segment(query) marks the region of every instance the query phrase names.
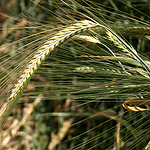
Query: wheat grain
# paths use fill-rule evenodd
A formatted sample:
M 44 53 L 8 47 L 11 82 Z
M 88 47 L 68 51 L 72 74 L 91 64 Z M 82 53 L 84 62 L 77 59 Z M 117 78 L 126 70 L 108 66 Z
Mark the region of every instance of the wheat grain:
M 62 43 L 74 36 L 89 29 L 98 25 L 98 24 L 92 22 L 88 20 L 84 20 L 82 21 L 78 21 L 77 23 L 73 24 L 70 26 L 65 28 L 60 31 L 54 36 L 48 40 L 45 44 L 38 49 L 36 53 L 31 60 L 24 70 L 18 81 L 14 86 L 14 87 L 11 91 L 11 93 L 8 99 L 7 107 L 6 105 L 1 111 L 0 122 L 1 127 L 2 125 L 2 124 L 8 115 L 9 114 L 10 114 L 13 108 L 14 108 L 26 87 L 28 83 L 34 74 L 41 64 L 52 51 Z

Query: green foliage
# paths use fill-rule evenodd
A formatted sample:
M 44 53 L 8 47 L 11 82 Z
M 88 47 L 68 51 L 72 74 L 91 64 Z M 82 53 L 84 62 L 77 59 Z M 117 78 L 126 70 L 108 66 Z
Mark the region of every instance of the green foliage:
M 127 1 L 105 0 L 100 2 L 95 0 L 91 2 L 89 0 L 77 2 L 73 0 L 63 1 L 52 0 L 28 1 L 24 0 L 20 1 L 15 0 L 1 3 L 2 6 L 18 6 L 15 12 L 11 9 L 5 13 L 9 16 L 3 20 L 1 25 L 2 31 L 0 53 L 0 104 L 1 120 L 5 120 L 7 115 L 12 112 L 6 121 L 2 130 L 2 126 L 4 122 L 0 122 L 1 128 L 1 149 L 11 148 L 18 149 L 55 149 L 59 150 L 66 149 L 74 150 L 81 149 L 103 150 L 106 149 L 110 150 L 114 149 L 118 150 L 135 149 L 133 150 L 145 149 L 150 140 L 149 135 L 150 121 L 149 110 L 149 76 L 150 72 L 149 49 L 150 30 L 149 23 L 149 13 L 150 9 L 148 8 L 149 1 L 144 1 L 135 2 Z M 24 72 L 27 67 L 43 45 L 58 35 L 64 29 L 72 28 L 73 24 L 84 19 L 94 22 L 97 26 L 82 32 L 77 32 L 79 36 L 74 35 L 66 37 L 60 45 L 54 50 L 37 71 L 31 80 L 28 85 L 23 84 L 23 88 L 27 87 L 24 93 L 15 98 L 10 99 L 11 91 L 16 85 L 20 77 Z M 8 109 L 5 111 L 6 104 Z M 24 15 L 20 15 L 23 11 Z M 15 108 L 15 104 L 19 101 Z

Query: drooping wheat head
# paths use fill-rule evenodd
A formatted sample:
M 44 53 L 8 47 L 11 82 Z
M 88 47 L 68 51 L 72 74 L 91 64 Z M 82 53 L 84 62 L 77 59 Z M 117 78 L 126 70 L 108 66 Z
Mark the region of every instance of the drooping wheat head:
M 14 87 L 11 91 L 11 93 L 8 99 L 8 103 L 7 106 L 5 106 L 1 112 L 0 120 L 1 124 L 2 126 L 2 124 L 6 118 L 6 117 L 9 113 L 7 112 L 11 112 L 11 109 L 9 108 L 13 108 L 16 104 L 21 95 L 25 89 L 28 83 L 34 74 L 41 64 L 47 57 L 50 53 L 54 51 L 58 46 L 67 40 L 76 35 L 98 25 L 98 24 L 92 22 L 88 20 L 82 20 L 84 21 L 79 21 L 76 23 L 64 29 L 59 32 L 54 36 L 51 38 L 38 49 L 36 53 L 33 57 L 32 59 L 26 67 L 20 77 L 18 81 L 14 86 Z
M 145 39 L 149 34 L 149 27 L 137 27 L 135 26 L 131 27 L 122 25 L 118 26 L 114 24 L 110 24 L 107 26 L 98 24 L 90 21 L 85 20 L 83 21 L 78 21 L 74 24 L 68 26 L 49 38 L 47 42 L 43 42 L 42 46 L 36 51 L 34 56 L 29 58 L 31 58 L 29 63 L 23 63 L 26 67 L 20 77 L 17 83 L 12 89 L 6 105 L 0 110 L 1 116 L 0 117 L 1 125 L 12 110 L 18 101 L 31 78 L 41 64 L 48 56 L 52 52 L 61 44 L 72 37 L 76 40 L 82 40 L 83 43 L 72 41 L 66 43 L 59 49 L 61 53 L 57 52 L 57 55 L 45 64 L 38 73 L 47 80 L 41 85 L 46 89 L 48 86 L 50 89 L 43 91 L 42 88 L 37 89 L 31 93 L 36 95 L 37 91 L 44 94 L 40 99 L 45 100 L 56 100 L 58 95 L 60 95 L 60 100 L 66 100 L 67 105 L 58 111 L 63 115 L 67 115 L 73 119 L 78 115 L 83 115 L 81 106 L 85 106 L 83 112 L 86 112 L 86 105 L 90 104 L 88 108 L 94 108 L 94 111 L 90 109 L 88 110 L 89 114 L 88 113 L 89 118 L 84 119 L 76 118 L 81 121 L 72 124 L 72 120 L 69 126 L 62 125 L 62 130 L 58 130 L 57 138 L 59 139 L 53 147 L 55 147 L 60 143 L 63 138 L 59 136 L 59 132 L 64 137 L 67 133 L 62 132 L 63 129 L 68 130 L 70 126 L 73 127 L 74 132 L 76 132 L 75 124 L 79 124 L 87 121 L 86 127 L 85 131 L 77 132 L 78 135 L 73 135 L 74 137 L 68 139 L 71 141 L 87 133 L 92 135 L 87 134 L 85 139 L 75 142 L 70 149 L 87 149 L 87 147 L 91 149 L 104 147 L 108 149 L 112 149 L 112 147 L 119 149 L 127 143 L 128 144 L 132 143 L 129 149 L 135 145 L 138 147 L 139 139 L 145 137 L 140 132 L 136 133 L 137 130 L 136 125 L 133 130 L 132 126 L 142 119 L 137 118 L 139 115 L 134 115 L 130 118 L 125 116 L 129 109 L 133 111 L 139 111 L 150 110 L 148 109 L 143 109 L 139 107 L 130 107 L 130 103 L 137 106 L 140 104 L 145 104 L 149 105 L 149 99 L 142 98 L 143 92 L 141 95 L 141 100 L 139 97 L 140 91 L 145 90 L 148 94 L 149 80 L 149 72 L 148 74 L 149 65 L 148 61 L 141 62 L 139 55 L 133 47 L 122 40 L 117 34 L 119 33 L 124 36 L 129 35 L 126 33 L 134 33 L 133 37 L 141 37 Z M 77 35 L 79 34 L 92 28 L 91 34 Z M 110 139 L 109 138 L 113 138 L 111 146 L 103 143 Z M 52 113 L 58 117 L 58 113 L 53 112 L 53 106 L 50 107 L 46 106 Z M 64 113 L 64 108 L 71 111 L 70 115 Z M 93 129 L 97 129 L 95 137 L 91 134 Z M 103 118 L 109 118 L 108 122 L 103 121 Z M 18 128 L 24 123 L 24 125 L 28 123 L 21 122 Z M 50 144 L 51 145 L 55 139 L 52 138 Z M 141 36 L 138 31 L 139 29 L 141 33 L 145 33 Z M 98 122 L 98 126 L 96 126 L 95 118 Z M 127 110 L 123 109 L 121 105 L 122 104 Z M 109 48 L 113 52 L 109 54 Z M 51 62 L 51 60 L 57 60 L 57 62 Z M 110 136 L 109 132 L 112 132 L 112 137 Z M 80 100 L 84 102 L 80 104 Z M 114 105 L 110 103 L 114 101 Z M 92 124 L 94 124 L 94 128 L 92 128 Z M 104 129 L 108 124 L 108 128 Z M 107 54 L 102 52 L 107 51 Z M 36 83 L 38 88 L 39 83 Z M 91 102 L 96 102 L 96 105 Z M 51 118 L 51 113 L 48 112 Z M 76 43 L 78 46 L 74 47 Z M 145 81 L 148 83 L 141 83 Z M 131 131 L 128 133 L 125 131 Z M 27 92 L 26 94 L 31 94 Z M 121 132 L 126 132 L 125 134 Z

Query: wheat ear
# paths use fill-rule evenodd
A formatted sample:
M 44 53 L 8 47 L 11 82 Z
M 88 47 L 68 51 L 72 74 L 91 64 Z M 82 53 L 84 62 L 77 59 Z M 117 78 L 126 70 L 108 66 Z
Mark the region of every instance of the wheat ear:
M 110 24 L 110 28 L 115 29 L 115 31 L 118 31 L 116 32 L 124 36 L 128 36 L 132 35 L 130 36 L 140 38 L 147 40 L 148 38 L 146 37 L 150 36 L 150 27 L 148 26 L 134 26 L 136 25 L 132 26 L 131 25 L 125 26 L 123 25 L 119 26 L 113 25 L 111 26 Z M 106 34 L 106 32 L 105 28 L 99 26 L 95 28 L 94 27 L 93 31 L 99 34 L 104 35 Z
M 70 26 L 65 28 L 60 31 L 46 42 L 45 44 L 38 49 L 36 53 L 33 57 L 32 59 L 26 67 L 24 71 L 20 77 L 18 81 L 14 86 L 14 87 L 11 91 L 11 95 L 9 96 L 7 105 L 1 111 L 0 121 L 0 125 L 1 127 L 6 118 L 11 112 L 13 108 L 14 108 L 22 94 L 26 87 L 28 83 L 34 74 L 41 64 L 51 52 L 55 50 L 55 48 L 59 46 L 62 43 L 74 36 L 89 29 L 98 25 L 98 24 L 92 22 L 88 20 L 84 20 L 82 21 L 78 21 L 77 23 L 73 24 Z

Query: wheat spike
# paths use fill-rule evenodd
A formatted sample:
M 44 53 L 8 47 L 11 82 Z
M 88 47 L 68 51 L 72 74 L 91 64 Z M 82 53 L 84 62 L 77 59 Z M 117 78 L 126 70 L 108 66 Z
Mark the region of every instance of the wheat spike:
M 133 58 L 135 58 L 135 54 L 134 56 L 135 53 L 137 56 L 137 54 L 136 50 L 132 47 L 130 45 L 130 49 L 131 49 L 130 51 L 129 48 L 123 43 L 122 42 L 119 38 L 109 31 L 106 32 L 106 33 L 108 36 L 108 40 L 112 41 L 118 48 L 122 49 L 123 52 L 127 55 Z M 131 50 L 133 52 L 130 52 Z M 133 53 L 134 51 L 134 55 Z
M 146 26 L 142 26 L 138 25 L 140 26 L 132 26 L 122 27 L 118 27 L 119 31 L 122 33 L 127 34 L 131 34 L 129 35 L 136 33 L 134 34 L 138 34 L 142 33 L 144 35 L 149 35 L 150 33 L 150 27 Z
M 32 58 L 32 59 L 26 67 L 23 72 L 18 81 L 14 86 L 14 87 L 11 91 L 11 93 L 8 99 L 8 103 L 7 104 L 3 109 L 4 110 L 0 110 L 1 112 L 0 121 L 0 125 L 1 127 L 3 123 L 8 115 L 9 114 L 10 114 L 12 110 L 15 106 L 16 105 L 19 98 L 20 98 L 28 83 L 34 74 L 41 64 L 51 52 L 55 50 L 55 48 L 59 46 L 62 43 L 74 36 L 89 29 L 98 25 L 98 24 L 92 22 L 88 20 L 84 20 L 82 21 L 78 21 L 77 23 L 73 24 L 70 26 L 65 28 L 60 31 L 46 42 L 45 44 L 38 49 L 36 53 Z
M 150 27 L 146 26 L 142 26 L 138 25 L 140 26 L 134 26 L 136 25 L 132 26 L 130 23 L 130 26 L 119 25 L 115 26 L 117 25 L 113 25 L 111 26 L 110 24 L 110 28 L 115 29 L 115 31 L 118 31 L 116 32 L 124 36 L 129 36 L 141 38 L 146 40 L 149 38 L 147 38 L 150 34 Z M 98 26 L 94 28 L 93 31 L 98 33 L 102 35 L 105 35 L 106 33 L 106 32 L 105 28 Z

